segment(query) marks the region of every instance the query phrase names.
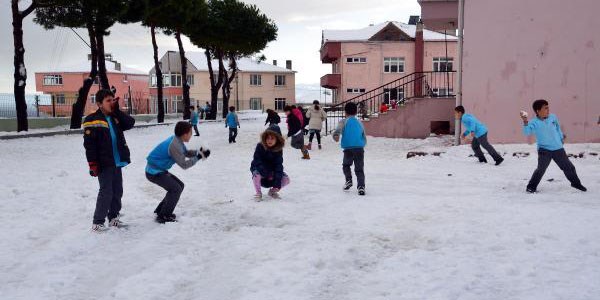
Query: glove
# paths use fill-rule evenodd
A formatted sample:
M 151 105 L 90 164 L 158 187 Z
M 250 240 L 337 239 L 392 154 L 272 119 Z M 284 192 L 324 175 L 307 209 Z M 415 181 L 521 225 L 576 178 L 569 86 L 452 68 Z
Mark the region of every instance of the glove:
M 98 166 L 96 162 L 89 162 L 89 172 L 90 176 L 95 177 L 97 177 L 99 173 L 99 171 Z
M 198 150 L 197 158 L 198 156 L 198 159 L 205 160 L 209 157 L 211 152 L 210 151 L 209 149 L 202 147 Z

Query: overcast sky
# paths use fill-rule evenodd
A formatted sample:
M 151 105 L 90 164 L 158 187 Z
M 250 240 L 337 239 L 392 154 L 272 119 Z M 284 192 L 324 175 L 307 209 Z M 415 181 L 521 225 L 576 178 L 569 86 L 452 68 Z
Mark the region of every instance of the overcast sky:
M 368 1 L 346 0 L 249 0 L 244 2 L 255 4 L 275 22 L 279 28 L 278 39 L 270 44 L 263 52 L 269 63 L 275 58 L 282 64 L 287 59 L 292 59 L 294 70 L 298 71 L 296 78 L 298 84 L 318 87 L 319 78 L 330 70 L 329 65 L 321 64 L 318 51 L 320 47 L 322 29 L 352 29 L 365 27 L 372 23 L 377 23 L 394 20 L 406 23 L 410 15 L 420 15 L 420 7 L 416 0 L 372 0 Z M 27 92 L 35 92 L 34 73 L 40 71 L 50 71 L 57 66 L 63 64 L 70 65 L 82 60 L 87 60 L 88 47 L 68 28 L 60 28 L 48 31 L 33 23 L 33 14 L 24 23 L 25 63 L 28 71 Z M 113 58 L 128 66 L 148 71 L 153 65 L 151 43 L 149 29 L 136 24 L 129 25 L 115 25 L 105 42 L 106 52 L 113 54 Z M 0 92 L 12 92 L 13 78 L 13 56 L 12 19 L 9 0 L 0 0 L 0 67 Z M 161 36 L 158 40 L 160 53 L 178 48 L 173 37 Z M 186 41 L 186 51 L 200 50 Z M 77 30 L 85 38 L 87 33 L 83 30 Z

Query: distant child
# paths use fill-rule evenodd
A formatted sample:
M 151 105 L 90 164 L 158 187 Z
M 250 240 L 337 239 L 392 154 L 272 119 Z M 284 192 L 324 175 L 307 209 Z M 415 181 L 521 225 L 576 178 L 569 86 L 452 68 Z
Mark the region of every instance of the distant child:
M 284 111 L 287 116 L 288 132 L 287 136 L 291 138 L 291 146 L 296 149 L 300 150 L 302 154 L 302 159 L 310 160 L 309 152 L 306 148 L 304 141 L 302 116 L 298 109 L 291 106 L 285 106 Z M 298 118 L 298 113 L 301 115 Z
M 487 135 L 488 131 L 487 127 L 472 115 L 470 114 L 466 114 L 463 106 L 457 106 L 455 109 L 455 118 L 463 123 L 465 127 L 465 131 L 462 136 L 465 141 L 469 135 L 472 139 L 471 146 L 480 163 L 487 163 L 487 160 L 482 152 L 481 147 L 487 150 L 488 154 L 491 155 L 495 162 L 496 166 L 501 164 L 504 160 L 496 151 L 492 145 L 488 141 Z
M 325 111 L 321 108 L 318 100 L 314 100 L 313 105 L 308 111 L 306 115 L 308 119 L 309 127 L 309 142 L 306 149 L 311 150 L 312 148 L 312 144 L 314 136 L 316 135 L 318 144 L 318 149 L 322 149 L 321 140 L 321 133 L 323 124 L 327 119 L 327 115 Z
M 523 130 L 524 135 L 529 136 L 533 134 L 536 136 L 538 151 L 538 165 L 529 182 L 526 189 L 527 193 L 536 193 L 538 185 L 551 161 L 554 160 L 570 182 L 572 187 L 585 192 L 587 190 L 581 183 L 576 173 L 576 169 L 568 158 L 563 146 L 565 137 L 560 128 L 560 125 L 557 116 L 549 113 L 549 103 L 545 100 L 541 99 L 533 102 L 533 109 L 537 117 L 528 122 L 528 117 L 526 112 L 521 112 L 521 116 L 524 125 Z
M 235 113 L 235 109 L 234 105 L 229 107 L 229 112 L 226 117 L 225 126 L 226 128 L 229 127 L 229 143 L 236 143 L 236 139 L 238 132 L 238 128 L 241 128 L 240 125 L 237 114 Z
M 284 171 L 283 162 L 283 149 L 285 141 L 278 126 L 272 126 L 262 133 L 260 143 L 257 144 L 254 154 L 250 169 L 252 173 L 254 186 L 256 191 L 255 200 L 262 200 L 262 194 L 261 187 L 270 188 L 268 194 L 271 198 L 279 198 L 279 191 L 291 182 L 288 176 Z
M 267 109 L 267 117 L 265 121 L 265 126 L 268 125 L 270 126 L 277 125 L 281 122 L 281 119 L 277 112 L 271 109 Z
M 199 119 L 199 115 L 194 106 L 190 106 L 191 113 L 190 122 L 195 132 L 195 136 L 199 136 L 199 133 L 197 125 L 198 125 Z
M 388 105 L 386 103 L 382 103 L 380 106 L 380 113 L 387 113 L 388 109 Z
M 190 141 L 192 134 L 192 126 L 189 122 L 179 121 L 175 127 L 175 135 L 168 138 L 155 147 L 150 153 L 147 158 L 146 177 L 149 181 L 165 189 L 167 193 L 163 200 L 159 203 L 154 212 L 157 214 L 156 221 L 159 223 L 176 222 L 176 216 L 173 212 L 178 202 L 184 187 L 184 183 L 168 171 L 175 163 L 185 170 L 195 165 L 199 160 L 208 158 L 210 154 L 210 150 L 202 148 L 198 151 L 194 150 L 187 150 L 185 143 Z
M 366 135 L 362 124 L 357 117 L 357 104 L 350 102 L 345 105 L 345 109 L 346 118 L 342 119 L 339 123 L 333 134 L 333 139 L 337 142 L 341 139 L 341 147 L 344 153 L 343 162 L 343 170 L 346 181 L 343 187 L 344 190 L 349 190 L 353 185 L 351 167 L 354 163 L 354 170 L 357 178 L 358 186 L 358 195 L 365 195 L 364 153 L 364 148 L 367 142 Z
M 120 110 L 118 100 L 110 90 L 102 89 L 96 93 L 96 102 L 99 109 L 86 117 L 83 124 L 84 132 L 84 148 L 89 167 L 89 175 L 98 178 L 99 188 L 93 219 L 92 231 L 100 233 L 108 229 L 103 225 L 108 216 L 110 227 L 118 228 L 127 226 L 119 218 L 122 205 L 121 200 L 123 193 L 123 184 L 122 169 L 130 163 L 130 152 L 123 132 L 133 128 L 136 120 Z

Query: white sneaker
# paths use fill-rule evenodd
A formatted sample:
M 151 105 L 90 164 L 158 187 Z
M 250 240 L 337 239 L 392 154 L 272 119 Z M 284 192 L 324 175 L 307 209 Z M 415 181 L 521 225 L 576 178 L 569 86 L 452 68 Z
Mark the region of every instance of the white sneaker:
M 275 199 L 280 199 L 280 195 L 279 195 L 278 191 L 274 190 L 275 189 L 270 189 L 268 193 L 269 196 Z
M 114 218 L 109 221 L 109 226 L 112 227 L 120 228 L 124 228 L 128 227 L 128 225 L 121 221 L 120 221 L 118 217 L 116 218 Z
M 93 224 L 91 231 L 97 233 L 101 233 L 106 231 L 109 229 L 103 224 Z

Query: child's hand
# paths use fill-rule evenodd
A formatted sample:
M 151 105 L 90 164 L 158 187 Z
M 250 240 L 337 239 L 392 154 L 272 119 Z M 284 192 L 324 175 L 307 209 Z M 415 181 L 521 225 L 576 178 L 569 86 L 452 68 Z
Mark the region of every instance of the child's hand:
M 521 111 L 520 114 L 521 119 L 525 122 L 526 121 L 528 120 L 528 113 L 525 111 Z

